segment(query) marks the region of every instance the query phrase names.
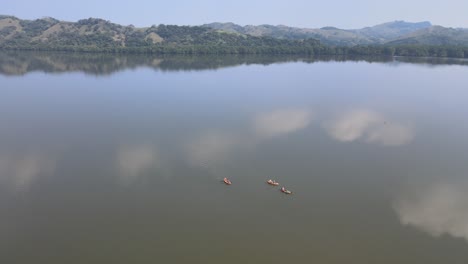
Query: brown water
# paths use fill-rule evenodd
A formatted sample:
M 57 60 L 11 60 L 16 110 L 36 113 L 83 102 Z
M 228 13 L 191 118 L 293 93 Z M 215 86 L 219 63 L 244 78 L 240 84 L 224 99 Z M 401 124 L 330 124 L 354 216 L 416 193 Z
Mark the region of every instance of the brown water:
M 0 69 L 0 263 L 283 263 L 468 263 L 468 95 L 468 68 L 464 60 L 354 59 L 331 58 L 319 59 L 291 57 L 166 57 L 16 53 L 1 53 Z M 294 193 L 288 196 L 264 182 L 272 177 Z M 224 176 L 232 180 L 231 187 L 221 183 Z

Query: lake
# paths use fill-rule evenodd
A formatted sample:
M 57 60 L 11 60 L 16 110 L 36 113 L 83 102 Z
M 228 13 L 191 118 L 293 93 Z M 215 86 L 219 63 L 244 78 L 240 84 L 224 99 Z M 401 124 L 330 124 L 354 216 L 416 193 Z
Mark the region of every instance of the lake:
M 289 56 L 164 57 L 57 53 L 1 52 L 0 58 L 0 263 L 254 263 L 435 263 L 468 263 L 468 60 L 392 58 L 305 58 Z M 280 187 L 266 185 L 268 179 L 278 180 Z M 281 185 L 292 191 L 292 196 L 279 192 Z M 233 181 L 230 187 L 222 183 L 224 176 Z

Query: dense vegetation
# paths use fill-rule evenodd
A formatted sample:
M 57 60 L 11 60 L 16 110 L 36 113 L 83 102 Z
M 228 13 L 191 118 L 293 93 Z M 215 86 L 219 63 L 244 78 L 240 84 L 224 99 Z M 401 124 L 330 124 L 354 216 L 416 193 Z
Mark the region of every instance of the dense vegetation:
M 468 46 L 437 45 L 431 45 L 413 44 L 411 45 L 389 45 L 367 46 L 341 47 L 327 47 L 328 54 L 355 55 L 367 55 L 374 56 L 378 55 L 391 56 L 402 56 L 425 57 L 440 57 L 463 58 L 468 58 Z
M 47 18 L 30 21 L 7 16 L 0 16 L 0 49 L 13 50 L 71 51 L 78 52 L 133 53 L 168 54 L 291 54 L 316 55 L 331 55 L 412 56 L 456 57 L 461 58 L 468 57 L 468 46 L 408 44 L 361 45 L 349 46 L 325 45 L 318 40 L 311 38 L 281 38 L 266 36 L 257 36 L 220 30 L 204 26 L 183 26 L 165 25 L 153 26 L 146 28 L 136 28 L 132 26 L 123 26 L 100 19 L 93 18 L 81 20 L 75 23 L 58 21 L 52 18 Z
M 332 27 L 326 27 L 313 29 L 309 28 L 300 28 L 284 26 L 262 25 L 255 26 L 253 25 L 242 26 L 232 23 L 213 23 L 203 25 L 206 27 L 227 32 L 258 36 L 273 37 L 283 39 L 303 39 L 312 38 L 320 40 L 322 44 L 333 46 L 345 46 L 368 45 L 384 44 L 389 41 L 393 41 L 409 34 L 432 27 L 431 23 L 425 22 L 414 23 L 401 21 L 394 21 L 366 28 L 349 30 Z

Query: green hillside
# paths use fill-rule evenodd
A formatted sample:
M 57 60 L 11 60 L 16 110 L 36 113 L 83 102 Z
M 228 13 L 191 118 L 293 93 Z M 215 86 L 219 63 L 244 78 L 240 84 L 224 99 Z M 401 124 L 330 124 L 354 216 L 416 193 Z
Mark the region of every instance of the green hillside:
M 308 53 L 313 52 L 314 48 L 320 47 L 319 41 L 311 39 L 301 40 L 278 39 L 271 37 L 260 37 L 243 34 L 235 34 L 198 26 L 185 26 L 161 25 L 144 28 L 137 28 L 133 26 L 123 26 L 100 19 L 91 18 L 80 20 L 76 22 L 65 22 L 50 18 L 46 18 L 34 20 L 21 20 L 15 17 L 1 16 L 0 21 L 0 48 L 7 49 L 56 50 L 85 51 L 130 52 L 183 53 Z
M 332 27 L 327 27 L 319 29 L 297 28 L 285 26 L 260 25 L 258 26 L 248 25 L 243 27 L 232 23 L 212 23 L 203 25 L 205 27 L 219 30 L 221 31 L 248 35 L 262 37 L 272 37 L 282 39 L 303 39 L 312 38 L 320 40 L 322 44 L 331 45 L 349 46 L 370 44 L 374 42 L 370 39 L 348 30 L 344 30 Z
M 332 27 L 326 27 L 319 29 L 303 29 L 284 26 L 241 26 L 231 23 L 216 23 L 198 26 L 154 25 L 150 27 L 138 28 L 131 25 L 125 26 L 94 18 L 85 19 L 74 22 L 59 21 L 53 18 L 45 18 L 33 20 L 24 20 L 11 16 L 0 16 L 0 49 L 9 50 L 71 51 L 88 52 L 129 53 L 180 54 L 287 54 L 324 55 L 419 56 L 456 57 L 463 58 L 468 56 L 468 30 L 445 28 L 438 26 L 430 26 L 429 22 L 413 23 L 397 21 L 357 30 L 345 30 Z
M 447 28 L 439 26 L 433 26 L 428 28 L 427 28 L 416 31 L 389 42 L 387 44 L 394 45 L 408 44 L 431 45 L 457 45 L 468 46 L 468 29 L 461 29 Z
M 206 27 L 233 33 L 246 34 L 256 36 L 265 36 L 286 39 L 299 39 L 312 38 L 320 40 L 324 44 L 330 45 L 347 46 L 377 44 L 381 44 L 421 29 L 432 26 L 429 22 L 425 22 L 413 23 L 401 21 L 395 21 L 361 29 L 347 30 L 334 27 L 325 27 L 317 29 L 307 28 L 299 28 L 283 26 L 264 25 L 256 26 L 248 25 L 243 27 L 232 23 L 214 23 L 203 25 Z

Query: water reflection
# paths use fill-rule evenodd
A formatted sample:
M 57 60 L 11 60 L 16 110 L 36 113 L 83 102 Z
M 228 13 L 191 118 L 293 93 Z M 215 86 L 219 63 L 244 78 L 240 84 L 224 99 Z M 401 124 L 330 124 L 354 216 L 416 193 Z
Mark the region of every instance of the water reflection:
M 296 108 L 287 108 L 285 109 L 279 109 L 259 114 L 253 115 L 250 125 L 236 133 L 223 131 L 208 130 L 190 142 L 186 148 L 188 155 L 189 164 L 199 166 L 208 167 L 226 160 L 233 151 L 244 151 L 260 143 L 264 140 L 294 132 L 305 128 L 309 125 L 313 118 L 312 113 L 306 109 Z
M 229 131 L 211 130 L 209 129 L 191 141 L 186 145 L 185 149 L 188 154 L 189 164 L 198 166 L 209 167 L 220 162 L 227 160 L 230 154 L 234 152 L 244 151 L 257 145 L 266 140 L 296 132 L 306 128 L 310 125 L 317 115 L 310 110 L 303 108 L 293 108 L 291 107 L 278 109 L 253 115 L 250 125 L 243 130 L 237 132 Z M 410 143 L 414 137 L 414 132 L 411 125 L 393 121 L 381 114 L 371 110 L 363 110 L 361 109 L 348 112 L 326 123 L 324 127 L 328 134 L 333 138 L 342 142 L 362 141 L 368 143 L 376 144 L 384 146 L 399 146 Z
M 414 138 L 414 132 L 412 128 L 409 124 L 405 124 L 393 121 L 378 113 L 371 110 L 363 109 L 358 110 L 352 110 L 336 118 L 325 126 L 330 136 L 335 139 L 342 142 L 350 142 L 360 140 L 369 143 L 373 143 L 385 146 L 397 146 L 409 143 Z
M 237 136 L 224 132 L 213 131 L 209 131 L 196 138 L 191 142 L 190 142 L 186 148 L 188 155 L 188 159 L 190 164 L 203 167 L 209 167 L 213 165 L 226 159 L 228 155 L 231 151 L 237 147 L 243 146 L 246 142 Z
M 395 57 L 395 61 L 400 62 L 407 63 L 424 64 L 425 66 L 432 67 L 439 65 L 468 65 L 468 59 L 464 58 L 454 58 L 434 57 Z
M 305 109 L 282 109 L 267 113 L 259 114 L 254 120 L 254 130 L 257 135 L 261 138 L 269 138 L 286 134 L 302 129 L 306 127 L 311 123 L 313 116 L 311 112 Z
M 371 62 L 375 61 L 384 62 L 391 61 L 391 58 L 373 57 L 344 57 L 340 56 L 326 57 L 307 57 L 296 55 L 279 55 L 275 56 L 255 55 L 246 56 L 238 55 L 229 55 L 215 56 L 211 55 L 201 56 L 166 56 L 140 55 L 73 53 L 47 52 L 33 52 L 23 51 L 19 52 L 7 51 L 0 51 L 0 74 L 7 75 L 23 75 L 35 71 L 40 71 L 48 73 L 77 72 L 83 72 L 87 74 L 98 75 L 107 75 L 127 69 L 134 69 L 138 67 L 147 67 L 155 70 L 168 71 L 211 70 L 242 65 L 256 64 L 267 65 L 275 63 L 288 62 L 295 62 L 299 61 L 309 63 L 313 63 L 319 61 L 330 61 L 363 60 Z
M 28 189 L 33 182 L 42 175 L 52 175 L 56 168 L 56 161 L 54 158 L 35 152 L 32 152 L 20 155 L 0 155 L 0 180 L 7 183 L 12 186 L 21 189 Z
M 443 169 L 466 175 L 467 142 L 466 105 L 462 101 L 467 76 L 456 70 L 433 71 L 416 67 L 393 67 L 363 63 L 337 63 L 309 65 L 299 64 L 269 67 L 245 67 L 219 72 L 155 74 L 147 69 L 100 78 L 91 78 L 80 74 L 52 76 L 32 74 L 21 78 L 0 77 L 6 84 L 1 94 L 0 161 L 0 229 L 7 232 L 0 244 L 9 246 L 0 256 L 7 263 L 48 263 L 69 263 L 70 256 L 80 255 L 83 263 L 112 262 L 132 263 L 142 259 L 172 259 L 175 252 L 188 252 L 181 259 L 200 253 L 199 262 L 221 262 L 233 256 L 225 248 L 235 249 L 234 263 L 252 259 L 252 249 L 268 257 L 272 250 L 290 252 L 284 257 L 299 264 L 311 259 L 302 252 L 312 249 L 316 263 L 422 263 L 461 263 L 468 258 L 465 241 L 454 236 L 466 238 L 467 208 L 463 185 L 442 184 L 411 189 L 394 201 L 395 212 L 389 205 L 389 200 L 404 176 L 421 170 L 433 178 Z M 102 56 L 111 62 L 102 64 L 91 55 L 80 62 L 63 62 L 57 69 L 108 73 L 131 65 L 134 60 L 125 56 Z M 149 58 L 140 57 L 158 70 L 173 68 L 198 67 L 199 59 Z M 271 176 L 298 194 L 288 198 L 262 182 Z M 379 91 L 373 89 L 382 76 L 401 76 L 393 79 Z M 233 188 L 224 188 L 219 181 L 224 177 L 233 178 Z M 435 239 L 416 230 L 420 229 L 435 235 L 446 234 L 444 239 Z M 271 263 L 279 259 L 273 257 L 256 259 L 256 263 Z M 29 58 L 25 58 L 26 71 L 43 68 L 29 64 Z M 52 261 L 47 253 L 55 251 L 63 253 Z M 96 260 L 99 254 L 113 256 L 109 261 Z M 213 58 L 209 65 L 228 65 Z M 446 98 L 446 86 L 457 86 Z M 411 87 L 423 79 L 428 80 L 427 85 Z M 337 72 L 348 73 L 344 78 L 334 78 Z M 429 100 L 413 100 L 423 93 Z M 382 103 L 374 108 L 370 99 Z M 153 82 L 156 74 L 161 82 Z M 116 246 L 123 249 L 114 254 Z
M 118 173 L 117 180 L 124 184 L 129 184 L 136 181 L 151 170 L 156 168 L 170 175 L 171 159 L 164 153 L 175 153 L 181 151 L 187 165 L 211 169 L 221 166 L 234 155 L 245 153 L 260 144 L 265 143 L 274 139 L 300 131 L 309 127 L 320 113 L 316 113 L 304 107 L 284 107 L 256 113 L 246 116 L 243 122 L 246 125 L 239 125 L 237 130 L 226 130 L 207 127 L 201 131 L 190 133 L 182 138 L 177 139 L 182 145 L 175 144 L 160 148 L 165 142 L 157 142 L 148 144 L 122 145 L 115 150 L 115 154 L 111 165 Z M 329 122 L 325 127 L 330 136 L 342 142 L 362 141 L 387 146 L 397 146 L 409 143 L 415 137 L 411 126 L 389 120 L 383 115 L 374 111 L 361 109 L 348 112 Z M 53 157 L 35 152 L 29 152 L 22 155 L 0 155 L 0 173 L 3 181 L 14 186 L 27 187 L 40 175 L 52 174 L 56 166 L 56 161 Z
M 254 55 L 192 56 L 169 56 L 106 54 L 80 53 L 42 52 L 20 51 L 0 51 L 0 74 L 7 75 L 23 75 L 35 71 L 50 73 L 75 72 L 83 72 L 87 74 L 98 75 L 107 75 L 127 69 L 134 69 L 138 67 L 146 67 L 164 71 L 211 70 L 242 65 L 257 64 L 267 65 L 275 63 L 288 62 L 298 62 L 313 63 L 323 61 L 341 61 L 392 62 L 421 64 L 432 67 L 439 65 L 468 65 L 468 60 L 464 59 L 445 58 L 381 57 L 359 56 L 323 56 L 307 57 L 296 55 L 274 55 L 276 56 Z
M 468 187 L 466 183 L 460 184 L 434 183 L 432 184 L 421 186 L 409 190 L 396 199 L 394 203 L 394 208 L 402 224 L 415 227 L 433 236 L 437 237 L 446 234 L 468 240 L 468 194 L 466 191 Z
M 389 62 L 396 61 L 400 63 L 415 63 L 427 65 L 447 64 L 468 65 L 468 60 L 453 59 L 445 58 L 432 59 L 426 58 L 407 58 L 399 57 L 395 59 L 387 57 L 361 57 L 339 56 L 325 56 L 309 57 L 289 55 L 278 55 L 274 56 L 256 55 L 245 56 L 238 55 L 208 56 L 169 56 L 135 55 L 78 53 L 45 52 L 17 51 L 0 51 L 0 74 L 5 75 L 23 75 L 35 71 L 39 71 L 48 73 L 81 72 L 94 75 L 109 75 L 113 73 L 127 69 L 134 69 L 140 67 L 147 67 L 155 70 L 168 71 L 211 70 L 242 65 L 256 64 L 267 65 L 275 63 L 290 62 L 298 62 L 311 63 L 327 61 L 356 61 L 379 62 Z
M 117 152 L 117 160 L 118 170 L 120 171 L 121 179 L 123 183 L 130 183 L 136 180 L 138 177 L 140 175 L 151 168 L 158 165 L 159 161 L 159 156 L 154 148 L 146 145 L 139 145 L 141 146 L 121 147 Z

